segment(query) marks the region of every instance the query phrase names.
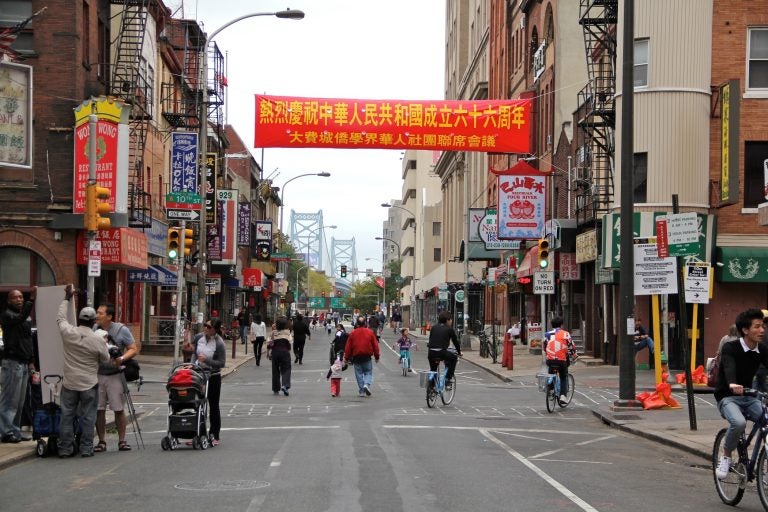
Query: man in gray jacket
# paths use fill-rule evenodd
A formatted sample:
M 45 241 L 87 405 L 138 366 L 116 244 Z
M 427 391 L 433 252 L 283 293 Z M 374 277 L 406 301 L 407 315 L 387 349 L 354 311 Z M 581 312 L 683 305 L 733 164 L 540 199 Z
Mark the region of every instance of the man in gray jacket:
M 109 363 L 110 359 L 105 340 L 97 335 L 92 329 L 96 318 L 96 311 L 91 307 L 84 307 L 79 314 L 76 328 L 67 321 L 67 313 L 74 290 L 71 283 L 65 288 L 65 298 L 59 308 L 57 320 L 60 329 L 64 347 L 63 383 L 61 393 L 61 419 L 58 445 L 59 457 L 70 457 L 74 455 L 74 433 L 73 422 L 79 406 L 82 431 L 80 446 L 80 452 L 83 457 L 93 456 L 93 440 L 98 401 L 98 371 L 100 363 Z

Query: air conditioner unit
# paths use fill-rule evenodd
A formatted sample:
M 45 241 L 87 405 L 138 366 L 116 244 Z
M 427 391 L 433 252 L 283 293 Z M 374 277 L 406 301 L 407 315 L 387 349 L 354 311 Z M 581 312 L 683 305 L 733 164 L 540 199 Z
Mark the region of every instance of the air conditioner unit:
M 524 13 L 521 17 L 520 22 L 520 30 L 525 30 L 526 20 L 526 16 Z

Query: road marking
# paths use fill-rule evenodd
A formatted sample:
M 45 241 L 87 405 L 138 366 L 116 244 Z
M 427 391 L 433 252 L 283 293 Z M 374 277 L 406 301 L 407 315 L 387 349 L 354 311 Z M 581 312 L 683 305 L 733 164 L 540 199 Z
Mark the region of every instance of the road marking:
M 518 461 L 524 465 L 568 499 L 585 511 L 592 512 L 599 512 L 595 508 L 580 498 L 566 487 L 528 460 L 518 452 L 510 447 L 506 444 L 492 435 L 485 429 L 479 429 L 479 432 L 485 437 L 499 446 Z

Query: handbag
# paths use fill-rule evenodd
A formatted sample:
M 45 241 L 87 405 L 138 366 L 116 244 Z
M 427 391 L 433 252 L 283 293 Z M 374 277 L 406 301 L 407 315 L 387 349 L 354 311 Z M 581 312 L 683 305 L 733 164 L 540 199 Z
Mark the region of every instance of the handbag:
M 711 358 L 707 365 L 707 385 L 710 387 L 717 387 L 717 383 L 718 379 L 720 363 L 720 355 L 719 353 L 713 358 Z
M 138 362 L 134 358 L 123 361 L 123 373 L 127 382 L 132 382 L 138 380 L 140 377 L 140 366 Z

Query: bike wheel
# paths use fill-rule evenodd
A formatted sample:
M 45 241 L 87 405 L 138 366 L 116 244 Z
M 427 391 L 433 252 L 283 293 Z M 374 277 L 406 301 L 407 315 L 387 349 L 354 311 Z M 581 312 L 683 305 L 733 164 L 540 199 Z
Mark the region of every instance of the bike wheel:
M 407 359 L 405 358 L 401 358 L 402 375 L 405 377 L 407 377 L 408 372 L 408 368 Z
M 568 391 L 564 398 L 558 401 L 560 407 L 565 407 L 570 404 L 571 400 L 572 400 L 575 389 L 575 381 L 573 376 L 570 372 L 567 377 L 568 379 Z
M 554 412 L 558 398 L 555 384 L 553 379 L 553 382 L 548 385 L 546 393 L 546 403 L 547 411 L 550 413 Z
M 727 429 L 721 429 L 716 436 L 713 448 L 712 459 L 712 469 L 717 492 L 721 499 L 724 503 L 732 506 L 738 504 L 742 499 L 747 481 L 745 461 L 742 460 L 738 449 L 733 452 L 735 456 L 732 461 L 731 468 L 726 478 L 722 480 L 718 479 L 716 474 L 716 470 L 723 452 L 723 445 Z M 762 486 L 758 484 L 758 490 L 762 492 Z M 761 458 L 765 458 L 763 453 L 761 453 Z M 758 466 L 759 472 L 761 465 Z M 761 502 L 763 498 L 761 493 Z
M 757 487 L 760 500 L 765 510 L 768 510 L 768 455 L 765 448 L 763 446 L 758 458 L 756 471 Z
M 450 405 L 455 397 L 456 389 L 456 378 L 455 373 L 450 380 L 446 382 L 446 388 L 441 395 L 441 400 L 444 405 Z M 449 383 L 450 385 L 450 389 L 448 389 Z
M 435 376 L 430 376 L 426 389 L 426 399 L 428 407 L 431 408 L 435 407 L 437 399 L 437 392 L 435 384 Z

